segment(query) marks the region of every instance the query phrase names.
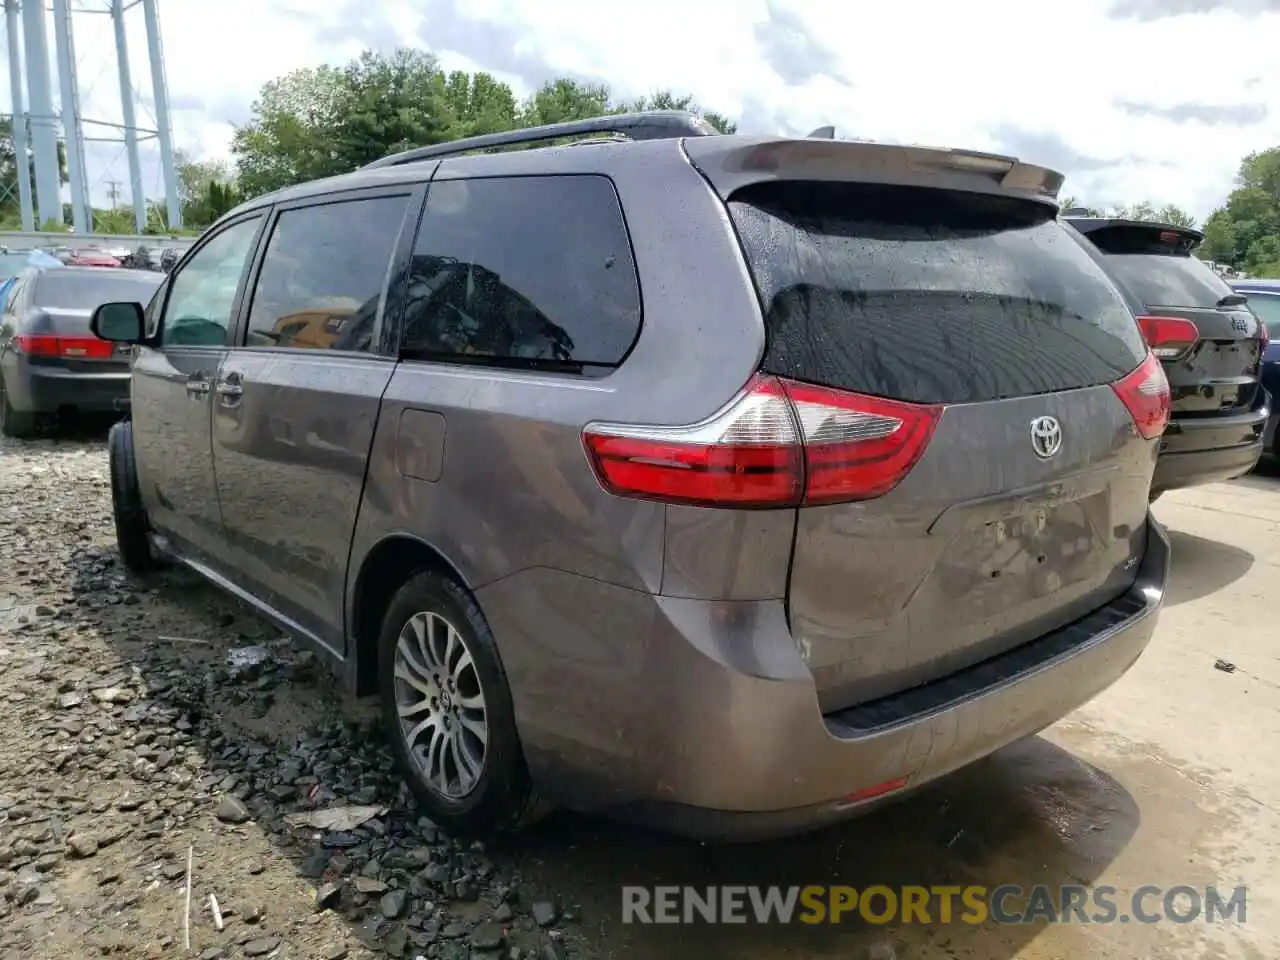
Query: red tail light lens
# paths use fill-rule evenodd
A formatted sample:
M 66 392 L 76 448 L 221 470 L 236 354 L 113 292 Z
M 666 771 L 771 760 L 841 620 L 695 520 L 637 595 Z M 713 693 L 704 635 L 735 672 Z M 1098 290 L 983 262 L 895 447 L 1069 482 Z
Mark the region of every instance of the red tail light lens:
M 114 352 L 114 346 L 111 342 L 102 340 L 96 337 L 59 337 L 51 335 L 19 335 L 15 339 L 19 349 L 24 353 L 31 356 L 60 357 L 71 359 L 110 359 Z
M 675 503 L 740 507 L 778 507 L 853 501 L 881 496 L 900 483 L 925 450 L 942 408 L 912 405 L 796 383 L 762 375 L 754 378 L 740 396 L 718 413 L 698 424 L 678 427 L 592 424 L 584 432 L 584 441 L 594 470 L 604 488 L 617 495 Z
M 808 505 L 869 499 L 883 495 L 899 484 L 923 454 L 933 434 L 943 408 L 887 400 L 798 383 L 783 381 L 783 386 L 795 410 L 805 448 L 806 477 L 804 503 Z
M 1161 360 L 1175 359 L 1183 355 L 1200 340 L 1200 335 L 1198 329 L 1193 321 L 1182 318 L 1151 316 L 1139 316 L 1137 320 L 1144 337 L 1153 354 Z
M 1171 401 L 1170 388 L 1160 362 L 1153 354 L 1149 354 L 1142 364 L 1132 372 L 1111 386 L 1129 411 L 1140 435 L 1147 439 L 1155 439 L 1162 435 L 1169 422 Z

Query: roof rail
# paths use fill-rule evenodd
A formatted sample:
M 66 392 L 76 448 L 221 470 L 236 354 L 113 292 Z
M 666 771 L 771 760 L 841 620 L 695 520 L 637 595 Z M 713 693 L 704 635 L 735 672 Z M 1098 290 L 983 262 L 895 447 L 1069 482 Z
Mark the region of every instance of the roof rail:
M 544 142 L 566 137 L 584 135 L 621 135 L 633 140 L 649 140 L 716 135 L 718 131 L 697 115 L 686 111 L 646 111 L 602 116 L 471 137 L 445 143 L 412 149 L 384 157 L 360 168 L 365 170 L 400 165 L 498 147 Z

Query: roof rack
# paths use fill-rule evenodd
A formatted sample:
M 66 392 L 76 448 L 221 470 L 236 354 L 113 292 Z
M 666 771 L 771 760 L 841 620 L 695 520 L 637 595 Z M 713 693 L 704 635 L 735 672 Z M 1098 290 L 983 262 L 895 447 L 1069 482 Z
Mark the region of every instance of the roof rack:
M 400 165 L 498 147 L 544 142 L 572 136 L 591 135 L 620 135 L 632 140 L 649 140 L 716 135 L 718 131 L 698 115 L 685 111 L 646 111 L 603 116 L 471 137 L 440 144 L 412 149 L 384 157 L 360 168 L 366 170 Z

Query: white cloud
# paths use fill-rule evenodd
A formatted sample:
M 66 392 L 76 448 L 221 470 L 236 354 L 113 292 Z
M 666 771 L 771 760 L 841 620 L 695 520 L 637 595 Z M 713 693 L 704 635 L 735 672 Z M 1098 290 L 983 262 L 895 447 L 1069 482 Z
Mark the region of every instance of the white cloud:
M 830 121 L 844 135 L 1014 152 L 1068 173 L 1067 193 L 1099 204 L 1143 200 L 1178 203 L 1202 217 L 1222 200 L 1244 153 L 1280 144 L 1280 14 L 1273 0 L 1168 0 L 1163 9 L 1192 12 L 1152 20 L 1143 0 L 1085 0 L 1048 6 L 1010 0 L 974 0 L 960 5 L 931 0 L 839 4 L 828 0 L 619 0 L 604 6 L 591 0 L 160 0 L 176 145 L 192 153 L 227 158 L 233 122 L 243 121 L 262 83 L 298 67 L 346 61 L 368 45 L 386 49 L 397 43 L 431 47 L 448 67 L 489 69 L 524 92 L 559 73 L 603 79 L 621 96 L 665 88 L 692 93 L 707 107 L 742 119 L 745 129 L 800 132 Z M 85 12 L 75 17 L 84 115 L 118 123 L 120 114 L 110 17 Z M 119 145 L 93 145 L 89 172 L 96 200 L 105 197 L 107 179 L 128 183 L 127 167 Z M 134 84 L 151 101 L 141 7 L 127 11 Z M 161 193 L 154 140 L 143 143 L 145 191 Z M 78 9 L 105 8 L 108 0 L 71 0 Z M 0 94 L 8 104 L 7 77 L 0 77 Z M 152 124 L 144 102 L 138 122 Z M 1141 16 L 1113 18 L 1111 8 Z

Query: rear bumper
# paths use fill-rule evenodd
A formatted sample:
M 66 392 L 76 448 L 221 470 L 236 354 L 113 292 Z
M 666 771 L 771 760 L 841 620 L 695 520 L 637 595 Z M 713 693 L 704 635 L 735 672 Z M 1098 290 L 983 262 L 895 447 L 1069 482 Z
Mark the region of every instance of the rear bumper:
M 11 367 L 6 363 L 5 380 L 11 403 L 15 409 L 26 412 L 52 413 L 65 409 L 83 410 L 89 412 L 108 412 L 128 409 L 131 374 L 128 370 L 123 372 L 86 373 L 69 371 L 52 366 L 38 366 L 19 360 Z
M 887 798 L 850 802 L 850 796 L 904 776 L 914 789 L 1052 724 L 1111 685 L 1129 669 L 1152 638 L 1168 575 L 1169 548 L 1161 527 L 1150 521 L 1147 550 L 1134 585 L 1125 595 L 1068 627 L 935 683 L 825 717 L 821 715 L 811 678 L 791 639 L 780 602 L 714 602 L 654 597 L 547 570 L 537 576 L 570 578 L 576 583 L 542 584 L 557 593 L 572 586 L 575 610 L 596 610 L 600 619 L 627 615 L 633 628 L 602 636 L 595 621 L 591 656 L 584 656 L 563 606 L 529 594 L 520 574 L 478 592 L 507 662 L 520 731 L 531 772 L 552 798 L 577 809 L 594 809 L 708 839 L 756 839 L 803 831 L 863 813 Z
M 1180 418 L 1172 421 L 1163 439 L 1152 482 L 1153 493 L 1230 479 L 1244 475 L 1254 468 L 1264 449 L 1264 435 L 1269 428 L 1274 435 L 1274 425 L 1267 427 L 1272 413 L 1269 397 L 1265 390 L 1258 390 L 1259 399 L 1252 410 L 1232 416 L 1196 419 Z

